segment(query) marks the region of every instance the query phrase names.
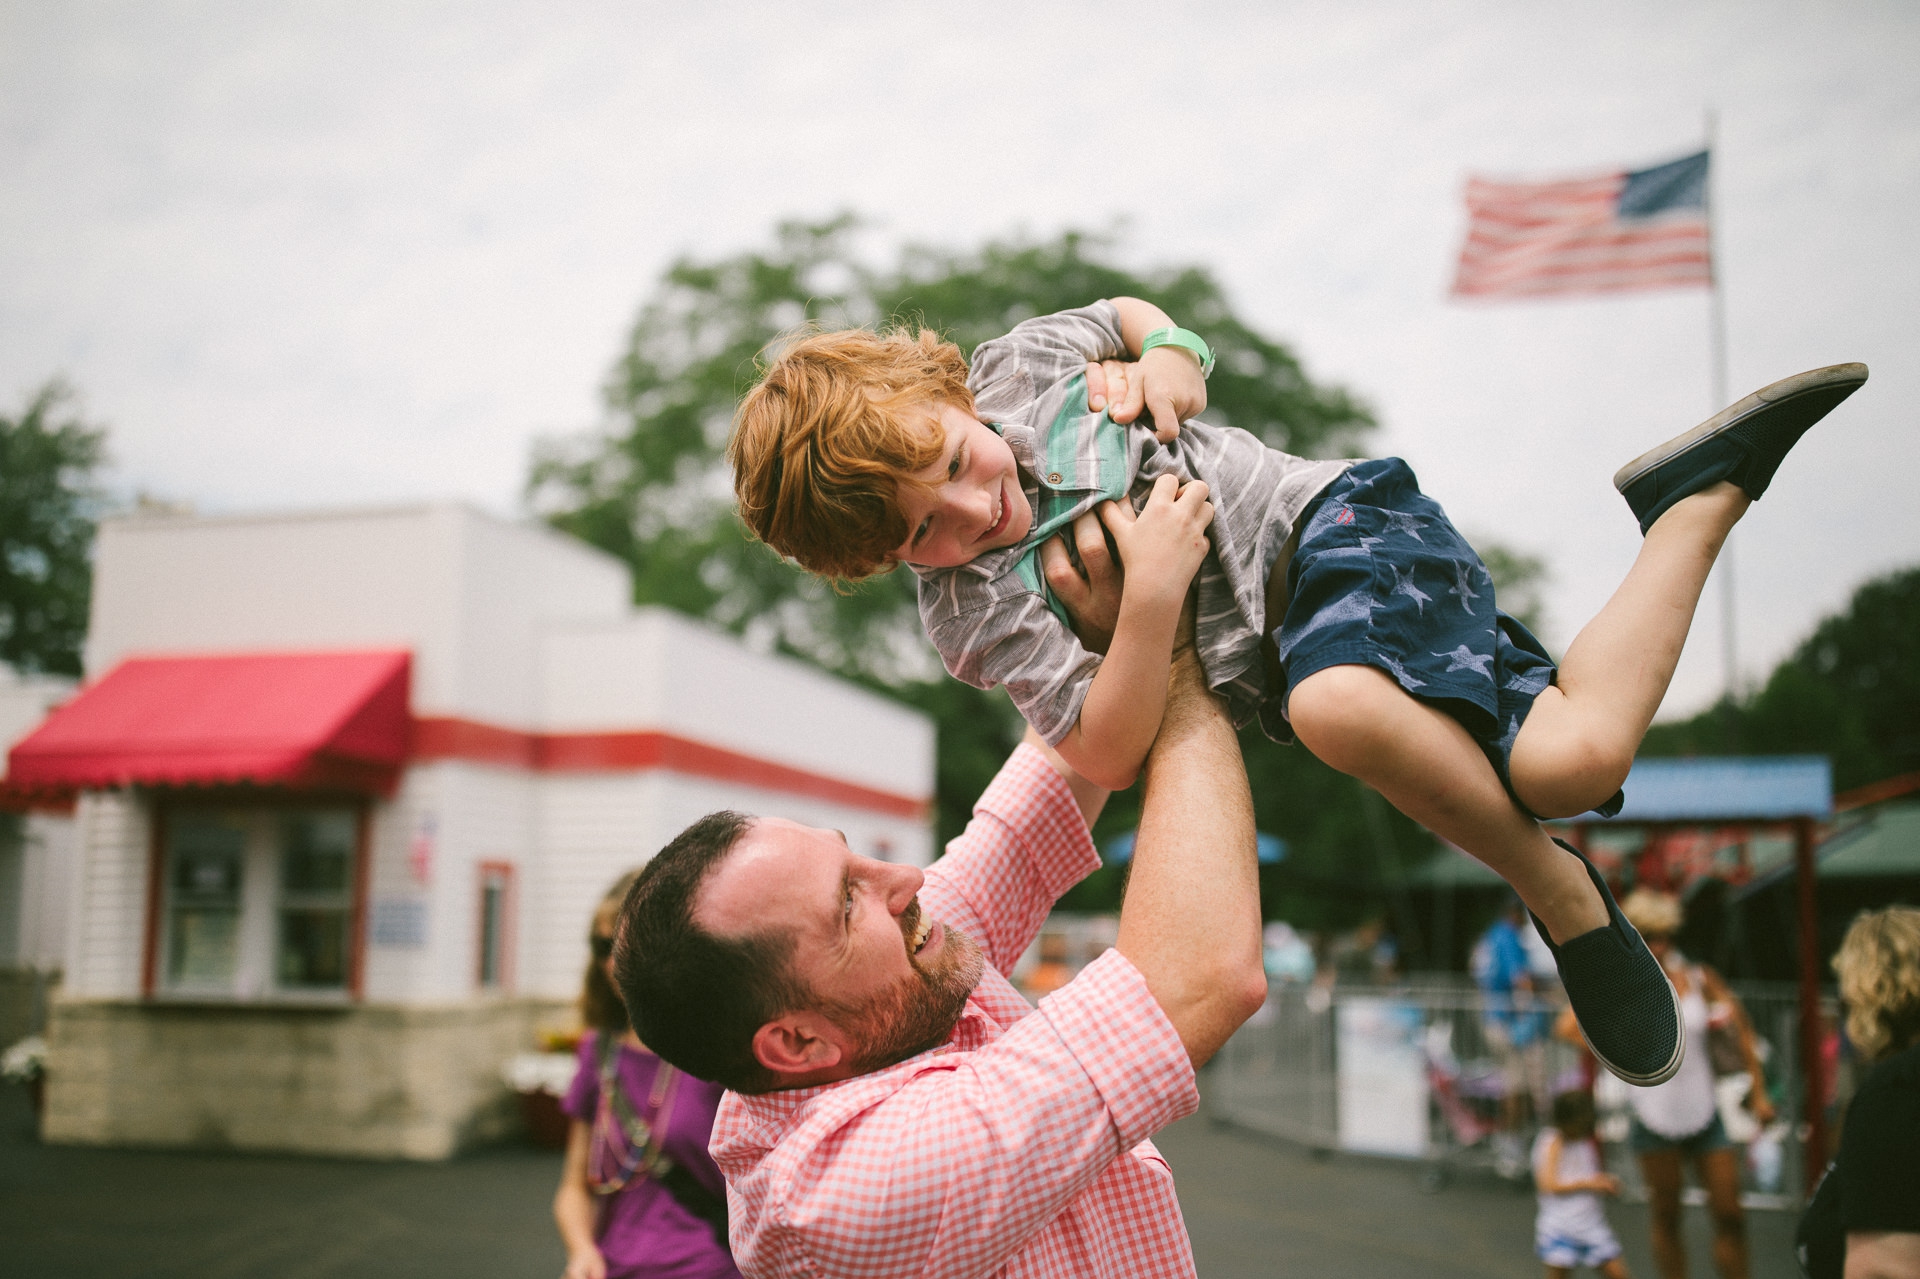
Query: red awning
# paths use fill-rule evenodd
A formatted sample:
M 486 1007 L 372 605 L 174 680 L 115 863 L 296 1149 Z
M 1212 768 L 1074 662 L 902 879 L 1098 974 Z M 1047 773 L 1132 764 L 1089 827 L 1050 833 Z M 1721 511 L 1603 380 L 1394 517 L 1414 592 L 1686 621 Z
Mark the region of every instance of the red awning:
M 6 785 L 16 793 L 55 795 L 125 786 L 209 786 L 243 784 L 382 792 L 391 789 L 409 749 L 409 653 L 382 651 L 135 658 L 126 660 L 61 708 L 11 750 Z

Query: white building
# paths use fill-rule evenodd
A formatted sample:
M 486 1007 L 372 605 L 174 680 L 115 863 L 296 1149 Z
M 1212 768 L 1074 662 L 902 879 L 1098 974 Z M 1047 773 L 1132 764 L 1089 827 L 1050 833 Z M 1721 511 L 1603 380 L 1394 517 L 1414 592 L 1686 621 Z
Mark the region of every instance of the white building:
M 63 964 L 72 903 L 73 821 L 65 806 L 37 811 L 24 802 L 10 802 L 5 789 L 5 750 L 32 730 L 52 708 L 71 697 L 75 687 L 73 680 L 47 676 L 22 676 L 0 664 L 0 1049 L 41 1026 L 47 998 Z
M 496 1129 L 506 1114 L 498 1066 L 544 1026 L 565 1024 L 584 967 L 589 916 L 602 891 L 693 819 L 718 807 L 777 814 L 843 830 L 856 851 L 922 864 L 931 859 L 932 725 L 923 715 L 661 609 L 632 609 L 624 565 L 565 536 L 449 506 L 258 518 L 139 518 L 108 522 L 100 532 L 84 689 L 11 751 L 10 792 L 44 802 L 77 799 L 64 987 L 52 1010 L 45 1136 L 52 1141 L 171 1144 L 436 1158 Z

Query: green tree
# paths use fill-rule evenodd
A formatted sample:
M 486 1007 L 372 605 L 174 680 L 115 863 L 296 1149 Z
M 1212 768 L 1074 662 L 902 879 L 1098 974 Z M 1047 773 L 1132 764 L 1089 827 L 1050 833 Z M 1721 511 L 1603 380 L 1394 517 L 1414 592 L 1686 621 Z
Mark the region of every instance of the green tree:
M 90 555 L 100 497 L 93 478 L 105 455 L 105 431 L 82 422 L 71 410 L 71 392 L 56 380 L 35 393 L 17 416 L 0 415 L 0 660 L 22 671 L 78 675 L 90 596 Z
M 1542 628 L 1545 614 L 1544 589 L 1551 576 L 1543 558 L 1485 539 L 1470 539 L 1485 563 L 1492 579 L 1499 608 L 1536 633 Z
M 1072 231 L 1046 243 L 993 242 L 966 254 L 911 248 L 891 270 L 871 267 L 854 250 L 855 219 L 845 215 L 825 223 L 782 223 L 771 247 L 710 263 L 676 262 L 642 311 L 604 392 L 610 419 L 600 432 L 542 442 L 536 449 L 528 490 L 531 505 L 554 525 L 622 557 L 634 568 L 636 600 L 673 606 L 812 659 L 830 670 L 893 684 L 933 674 L 914 614 L 911 575 L 898 572 L 840 594 L 801 574 L 752 541 L 735 517 L 722 453 L 736 403 L 755 378 L 759 354 L 774 340 L 804 324 L 919 323 L 947 333 L 966 351 L 1027 317 L 1122 293 L 1145 297 L 1206 332 L 1220 358 L 1209 387 L 1210 419 L 1251 430 L 1275 446 L 1311 456 L 1351 453 L 1373 423 L 1366 410 L 1344 391 L 1315 387 L 1286 348 L 1258 334 L 1234 316 L 1218 283 L 1197 267 L 1137 275 L 1102 260 L 1106 241 Z
M 1898 571 L 1860 586 L 1843 612 L 1826 618 L 1756 692 L 1677 723 L 1654 726 L 1642 750 L 1648 755 L 1821 753 L 1833 759 L 1835 787 L 1844 790 L 1920 769 L 1920 566 Z

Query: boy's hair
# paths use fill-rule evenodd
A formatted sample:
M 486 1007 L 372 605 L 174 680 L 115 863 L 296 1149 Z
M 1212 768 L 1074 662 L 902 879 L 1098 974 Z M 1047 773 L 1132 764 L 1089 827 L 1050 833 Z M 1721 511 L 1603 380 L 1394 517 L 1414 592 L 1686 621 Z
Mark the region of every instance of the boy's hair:
M 1584 1089 L 1575 1089 L 1558 1094 L 1552 1100 L 1552 1116 L 1554 1125 L 1564 1136 L 1589 1136 L 1594 1129 L 1597 1119 L 1594 1099 L 1592 1093 Z
M 957 346 L 931 331 L 878 333 L 859 329 L 806 335 L 778 354 L 740 405 L 728 451 L 741 518 L 759 539 L 814 573 L 833 580 L 856 580 L 888 567 L 889 555 L 909 534 L 896 496 L 899 485 L 921 486 L 913 476 L 939 460 L 946 441 L 933 416 L 942 403 L 973 413 L 973 398 L 966 386 L 967 365 Z

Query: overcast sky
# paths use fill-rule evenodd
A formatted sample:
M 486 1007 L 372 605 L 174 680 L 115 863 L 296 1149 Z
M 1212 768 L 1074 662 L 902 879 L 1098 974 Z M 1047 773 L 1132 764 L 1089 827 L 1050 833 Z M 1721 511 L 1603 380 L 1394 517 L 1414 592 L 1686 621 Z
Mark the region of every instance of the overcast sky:
M 1285 4 L 554 4 L 0 3 L 0 400 L 13 407 L 52 374 L 66 376 L 111 434 L 115 484 L 221 512 L 457 496 L 516 514 L 531 439 L 599 421 L 598 388 L 640 303 L 675 256 L 717 256 L 764 242 L 776 219 L 856 209 L 875 221 L 878 241 L 969 245 L 996 234 L 1119 226 L 1130 265 L 1206 264 L 1247 317 L 1378 410 L 1377 453 L 1404 455 L 1465 529 L 1545 556 L 1553 572 L 1548 639 L 1563 646 L 1630 564 L 1639 533 L 1608 481 L 1619 464 L 1711 412 L 1705 292 L 1467 308 L 1444 298 L 1464 222 L 1464 175 L 1552 176 L 1659 162 L 1699 148 L 1707 105 L 1720 112 L 1714 193 L 1729 326 L 1731 395 L 1821 363 L 1866 360 L 1873 382 L 1804 442 L 1736 537 L 1740 665 L 1756 679 L 1867 577 L 1920 560 L 1920 370 L 1920 9 L 1909 3 L 1451 3 L 1435 0 Z M 1721 686 L 1718 604 L 1705 610 L 1667 710 L 1693 710 Z

